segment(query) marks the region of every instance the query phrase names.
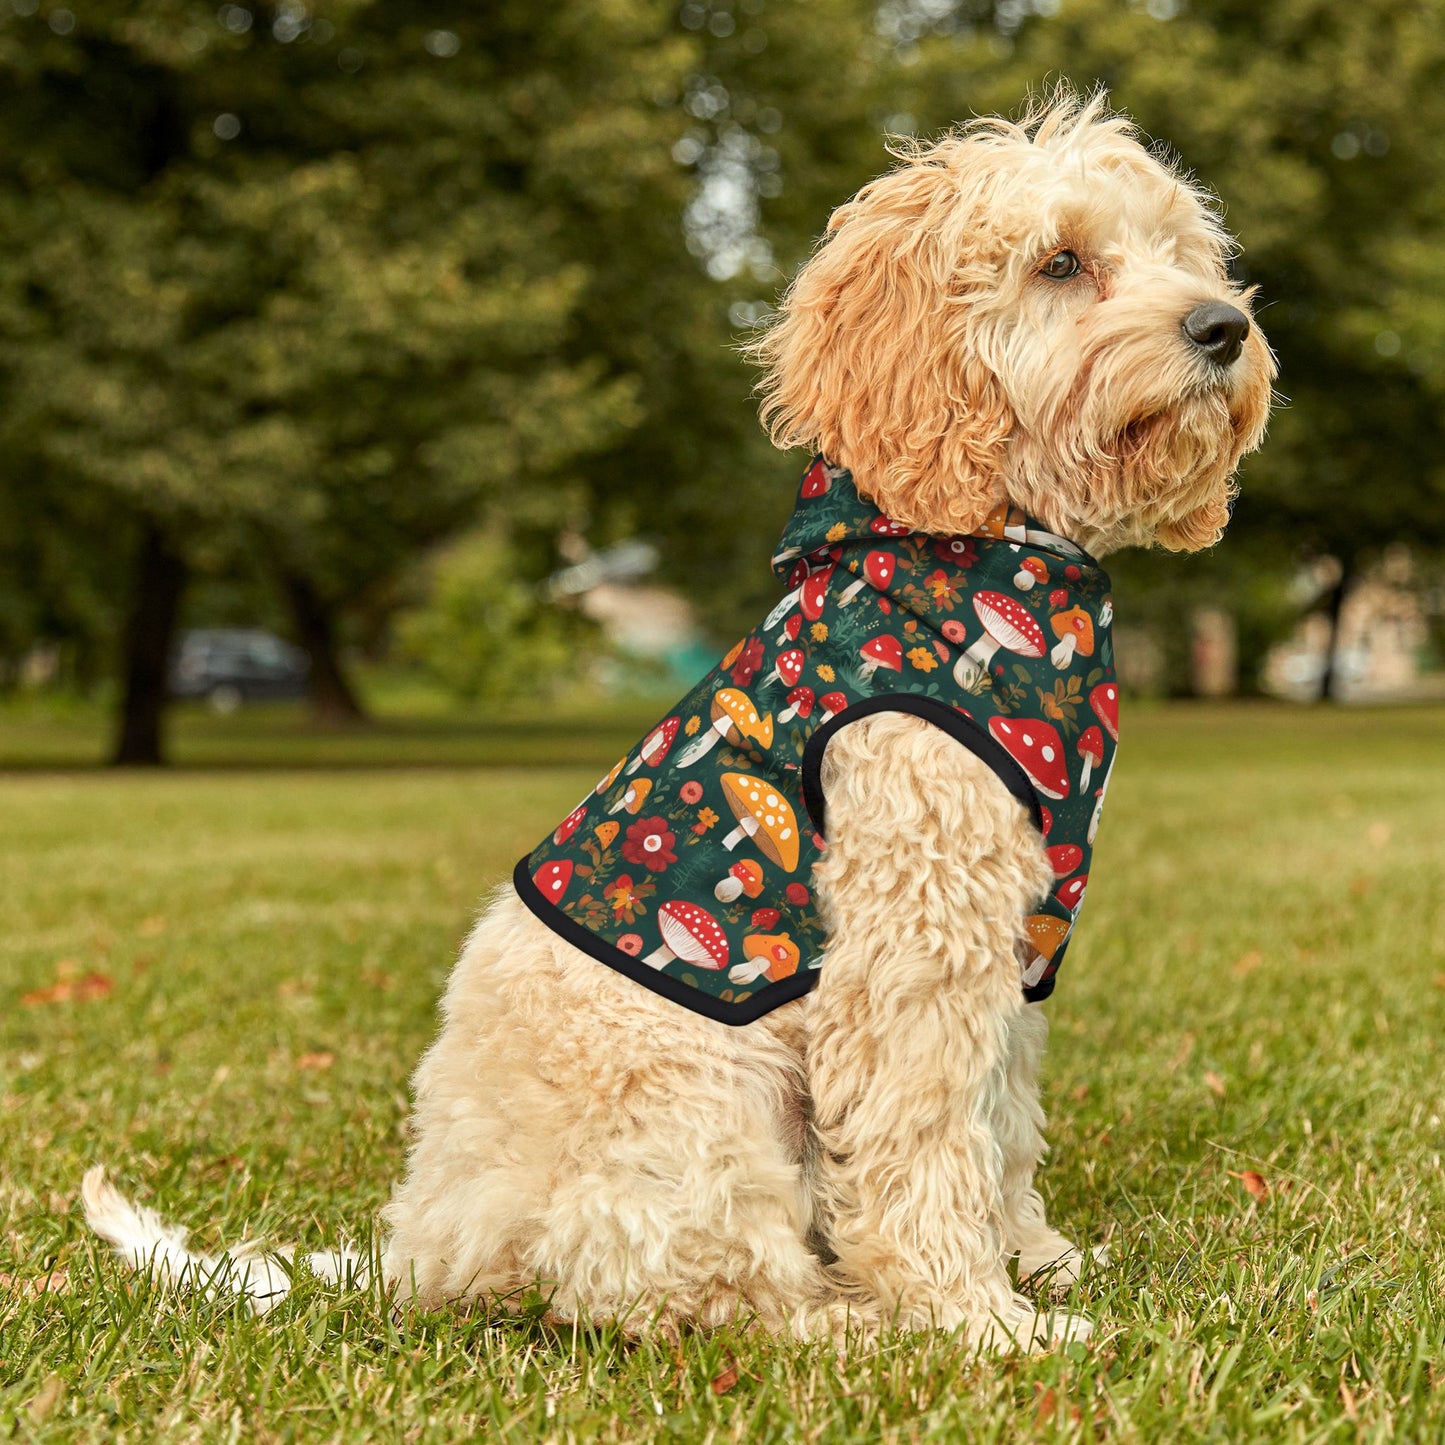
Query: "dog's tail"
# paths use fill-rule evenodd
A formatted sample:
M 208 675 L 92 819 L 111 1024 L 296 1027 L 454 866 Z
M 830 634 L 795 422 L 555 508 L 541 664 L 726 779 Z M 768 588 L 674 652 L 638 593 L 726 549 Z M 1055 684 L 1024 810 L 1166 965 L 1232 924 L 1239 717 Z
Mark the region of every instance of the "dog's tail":
M 244 1298 L 254 1314 L 264 1314 L 285 1298 L 291 1287 L 295 1253 L 291 1247 L 268 1250 L 253 1242 L 215 1256 L 195 1253 L 187 1249 L 187 1230 L 167 1223 L 152 1209 L 132 1204 L 107 1180 L 105 1166 L 97 1164 L 83 1177 L 81 1195 L 86 1222 L 128 1265 L 171 1287 L 201 1291 L 207 1298 L 234 1296 Z M 364 1285 L 370 1277 L 370 1260 L 353 1250 L 345 1248 L 306 1255 L 310 1271 L 329 1283 Z

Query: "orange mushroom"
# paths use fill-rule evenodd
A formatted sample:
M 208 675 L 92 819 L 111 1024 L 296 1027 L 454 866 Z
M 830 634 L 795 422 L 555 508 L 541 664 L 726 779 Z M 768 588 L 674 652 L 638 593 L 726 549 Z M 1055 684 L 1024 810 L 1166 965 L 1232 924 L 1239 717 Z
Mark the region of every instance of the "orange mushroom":
M 799 841 L 797 821 L 792 807 L 769 782 L 761 778 L 741 773 L 726 773 L 720 779 L 724 798 L 739 823 L 722 841 L 723 849 L 730 850 L 746 838 L 751 838 L 755 846 L 769 861 L 791 873 L 799 862 Z
M 779 934 L 754 934 L 746 936 L 743 941 L 743 949 L 747 961 L 734 965 L 728 972 L 729 980 L 736 984 L 747 984 L 764 975 L 772 982 L 795 974 L 800 961 L 800 949 L 791 939 L 787 931 Z
M 1023 985 L 1028 987 L 1038 983 L 1052 961 L 1061 943 L 1069 932 L 1070 922 L 1052 915 L 1037 914 L 1026 918 L 1024 940 L 1020 943 Z

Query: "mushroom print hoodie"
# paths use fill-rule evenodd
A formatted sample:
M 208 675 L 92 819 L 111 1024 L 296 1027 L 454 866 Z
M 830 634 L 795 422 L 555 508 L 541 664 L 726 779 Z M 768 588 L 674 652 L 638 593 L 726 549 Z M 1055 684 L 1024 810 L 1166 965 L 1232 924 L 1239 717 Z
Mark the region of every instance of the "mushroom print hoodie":
M 859 497 L 849 473 L 817 457 L 808 469 L 773 565 L 786 591 L 772 611 L 618 763 L 516 868 L 515 887 L 535 914 L 576 947 L 670 999 L 728 1024 L 745 1024 L 811 989 L 826 958 L 826 939 L 812 892 L 812 867 L 828 845 L 820 766 L 828 740 L 855 719 L 883 710 L 913 714 L 944 730 L 992 767 L 1039 827 L 1056 877 L 1054 892 L 1026 922 L 1021 985 L 1030 1001 L 1048 996 L 1082 901 L 1118 729 L 1108 576 L 1090 556 L 1006 504 L 972 535 L 943 537 L 911 533 Z

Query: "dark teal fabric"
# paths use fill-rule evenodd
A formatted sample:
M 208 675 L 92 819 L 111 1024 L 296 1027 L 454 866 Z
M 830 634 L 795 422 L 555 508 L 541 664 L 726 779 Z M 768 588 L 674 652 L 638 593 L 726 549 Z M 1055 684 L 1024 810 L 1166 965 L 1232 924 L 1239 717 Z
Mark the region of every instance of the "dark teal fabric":
M 889 709 L 924 716 L 988 762 L 1038 822 L 1058 879 L 1055 891 L 1025 923 L 1033 955 L 1021 968 L 1027 998 L 1047 997 L 1085 891 L 1092 844 L 1118 734 L 1108 576 L 1086 553 L 1005 505 L 975 535 L 948 538 L 909 533 L 859 497 L 848 472 L 816 459 L 808 468 L 773 566 L 786 587 L 781 601 L 616 766 L 515 870 L 518 890 L 539 917 L 592 955 L 655 991 L 726 1023 L 747 1023 L 812 987 L 825 960 L 825 937 L 812 892 L 812 867 L 826 844 L 826 803 L 819 780 L 823 750 L 836 729 L 870 712 Z

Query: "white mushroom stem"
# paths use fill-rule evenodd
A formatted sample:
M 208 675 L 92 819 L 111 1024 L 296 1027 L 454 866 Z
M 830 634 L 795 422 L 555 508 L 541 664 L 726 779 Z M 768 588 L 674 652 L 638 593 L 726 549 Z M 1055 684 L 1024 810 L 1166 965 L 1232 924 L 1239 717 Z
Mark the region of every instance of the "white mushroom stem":
M 987 674 L 990 662 L 1001 643 L 986 632 L 961 655 L 954 668 L 954 680 L 960 687 L 969 688 Z
M 1093 756 L 1087 752 L 1082 753 L 1083 765 L 1079 787 L 1081 793 L 1087 789 L 1093 764 Z
M 1065 667 L 1072 659 L 1077 646 L 1077 636 L 1072 633 L 1066 633 L 1052 650 L 1050 654 L 1050 660 L 1053 666 L 1057 669 Z
M 761 958 L 750 958 L 745 962 L 734 965 L 728 971 L 729 981 L 735 984 L 748 984 L 765 974 L 769 966 L 768 960 Z
M 778 624 L 798 601 L 802 590 L 801 586 L 787 593 L 774 607 L 767 616 L 763 625 L 763 630 L 769 630 Z
M 734 900 L 742 894 L 743 888 L 741 881 L 730 875 L 721 880 L 714 888 L 714 896 L 720 901 L 726 903 Z
M 757 833 L 759 825 L 757 820 L 749 815 L 739 819 L 738 826 L 729 833 L 721 842 L 725 850 L 731 850 L 745 839 L 753 836 Z
M 690 767 L 711 751 L 726 734 L 732 726 L 732 720 L 725 714 L 710 724 L 708 729 L 699 736 L 677 759 L 676 766 L 680 768 Z
M 630 784 L 621 797 L 613 806 L 607 810 L 610 815 L 629 807 L 635 797 L 635 789 Z
M 641 961 L 645 964 L 659 971 L 678 958 L 680 956 L 665 943 L 653 952 L 644 957 Z
M 1033 951 L 1033 956 L 1031 960 L 1022 972 L 1022 982 L 1025 987 L 1031 986 L 1039 982 L 1048 966 L 1048 960 L 1040 953 Z
M 1031 571 L 1026 568 L 1021 568 L 1014 578 L 1014 583 L 1020 590 L 1028 590 L 1032 588 L 1036 579 Z
M 858 577 L 843 590 L 838 597 L 836 604 L 838 608 L 847 607 L 867 583 L 865 577 Z

